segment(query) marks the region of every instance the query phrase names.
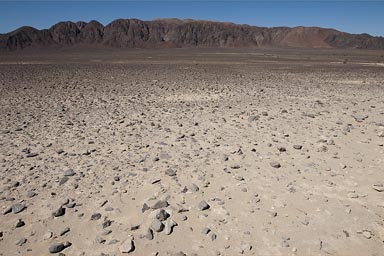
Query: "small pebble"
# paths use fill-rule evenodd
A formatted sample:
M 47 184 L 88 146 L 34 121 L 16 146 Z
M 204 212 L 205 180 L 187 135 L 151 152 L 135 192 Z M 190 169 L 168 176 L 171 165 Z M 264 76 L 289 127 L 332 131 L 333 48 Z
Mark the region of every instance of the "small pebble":
M 202 201 L 198 204 L 198 208 L 202 211 L 209 209 L 210 207 L 207 202 L 203 200 L 204 201 Z

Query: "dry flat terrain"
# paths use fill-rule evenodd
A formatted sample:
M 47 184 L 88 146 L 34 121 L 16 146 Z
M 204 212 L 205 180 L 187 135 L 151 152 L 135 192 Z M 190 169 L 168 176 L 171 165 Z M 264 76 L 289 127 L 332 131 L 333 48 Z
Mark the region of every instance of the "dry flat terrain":
M 5 53 L 0 56 L 0 255 L 125 255 L 299 255 L 384 255 L 384 53 L 375 51 L 295 50 L 174 49 L 170 50 L 95 50 L 87 53 L 83 48 L 47 53 L 19 52 Z

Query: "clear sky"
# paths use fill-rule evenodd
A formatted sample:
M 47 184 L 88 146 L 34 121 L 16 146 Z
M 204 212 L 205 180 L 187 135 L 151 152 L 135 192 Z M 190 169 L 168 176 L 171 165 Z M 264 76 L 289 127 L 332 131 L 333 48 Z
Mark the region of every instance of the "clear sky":
M 327 0 L 313 1 L 260 1 L 254 0 L 232 1 L 225 0 L 203 1 L 188 1 L 184 0 L 164 1 L 157 0 L 151 1 L 100 1 L 96 0 L 80 1 L 59 1 L 55 0 L 47 1 L 4 1 L 0 0 L 0 33 L 5 33 L 22 26 L 27 25 L 40 29 L 47 28 L 60 21 L 89 21 L 95 19 L 105 25 L 117 18 L 136 18 L 144 20 L 151 20 L 157 18 L 181 18 L 202 19 L 220 21 L 228 21 L 236 23 L 270 27 L 277 26 L 316 26 L 332 28 L 351 33 L 366 33 L 378 36 L 384 36 L 384 0 L 372 1 L 331 1 Z

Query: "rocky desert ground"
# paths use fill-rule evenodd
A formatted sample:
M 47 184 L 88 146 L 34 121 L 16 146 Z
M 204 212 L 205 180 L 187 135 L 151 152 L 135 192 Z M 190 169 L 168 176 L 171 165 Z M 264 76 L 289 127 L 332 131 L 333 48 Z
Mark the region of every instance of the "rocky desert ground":
M 25 52 L 2 53 L 0 57 L 0 224 L 0 255 L 307 255 L 384 255 L 384 52 L 349 50 L 206 49 L 110 50 L 70 49 L 45 53 Z

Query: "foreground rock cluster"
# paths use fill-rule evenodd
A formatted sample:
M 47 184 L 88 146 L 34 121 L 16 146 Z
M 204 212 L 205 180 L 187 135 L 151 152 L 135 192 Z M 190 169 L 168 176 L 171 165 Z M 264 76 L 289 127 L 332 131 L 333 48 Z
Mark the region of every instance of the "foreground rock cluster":
M 126 63 L 108 59 L 100 62 L 75 63 L 76 60 L 60 62 L 3 63 L 0 67 L 0 211 L 0 255 L 292 255 L 381 255 L 384 247 L 384 73 L 382 67 L 336 63 L 322 56 L 320 61 L 299 60 L 282 62 L 273 57 L 268 61 L 251 57 L 244 59 L 242 54 L 234 55 L 230 62 L 212 55 L 172 58 L 172 51 L 165 57 L 128 55 Z

